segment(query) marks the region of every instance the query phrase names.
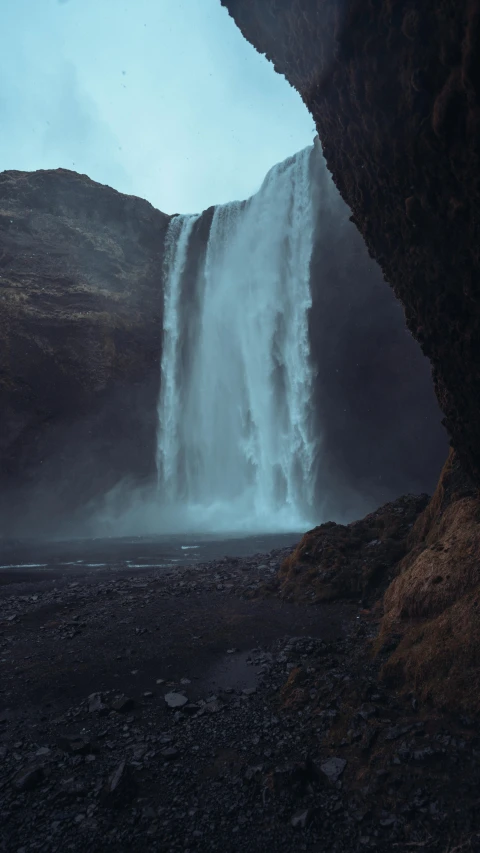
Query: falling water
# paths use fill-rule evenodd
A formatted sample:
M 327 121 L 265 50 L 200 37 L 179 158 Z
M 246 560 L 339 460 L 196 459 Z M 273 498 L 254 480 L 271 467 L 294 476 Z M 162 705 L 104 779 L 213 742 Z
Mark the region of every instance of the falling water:
M 180 337 L 180 300 L 182 276 L 186 265 L 189 240 L 194 223 L 200 216 L 178 217 L 173 218 L 168 230 L 165 243 L 165 285 L 160 394 L 159 401 L 159 438 L 157 446 L 157 468 L 159 484 L 165 485 L 166 489 L 175 488 L 176 473 L 179 451 L 179 420 L 181 416 L 180 399 L 182 378 L 179 367 Z
M 194 333 L 187 360 L 182 355 L 182 331 L 186 325 L 184 316 L 193 310 L 181 297 L 181 285 L 188 255 L 189 239 L 197 217 L 176 217 L 169 227 L 166 249 L 164 327 L 157 458 L 159 498 L 164 511 L 173 510 L 179 525 L 199 530 L 296 530 L 310 523 L 313 514 L 316 446 L 312 430 L 311 396 L 313 375 L 309 352 L 308 313 L 311 306 L 310 267 L 314 226 L 314 214 L 309 177 L 311 147 L 271 169 L 258 193 L 247 201 L 218 206 L 213 215 L 206 253 L 197 272 L 197 303 L 202 307 L 193 321 Z

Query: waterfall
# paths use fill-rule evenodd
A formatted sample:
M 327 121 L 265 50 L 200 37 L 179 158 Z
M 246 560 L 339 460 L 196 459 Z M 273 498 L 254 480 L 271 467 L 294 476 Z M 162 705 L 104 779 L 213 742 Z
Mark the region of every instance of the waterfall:
M 198 530 L 299 530 L 310 524 L 314 515 L 315 460 L 316 452 L 311 409 L 313 373 L 309 353 L 308 313 L 311 306 L 310 266 L 315 218 L 309 180 L 310 147 L 270 170 L 258 193 L 247 201 L 218 206 L 214 211 L 206 252 L 196 272 L 196 304 L 201 308 L 193 318 L 191 305 L 181 298 L 182 280 L 188 257 L 189 240 L 198 217 L 180 216 L 172 219 L 166 241 L 163 343 L 157 458 L 159 500 L 163 513 L 176 518 L 178 525 Z M 193 329 L 186 359 L 183 352 L 182 329 Z
M 157 463 L 158 481 L 167 492 L 171 489 L 176 492 L 176 468 L 179 451 L 179 423 L 182 415 L 179 406 L 182 377 L 179 368 L 180 336 L 180 300 L 182 276 L 186 265 L 189 240 L 194 223 L 200 216 L 174 217 L 167 232 L 165 243 L 165 285 L 160 394 L 158 410 L 160 435 L 157 445 Z

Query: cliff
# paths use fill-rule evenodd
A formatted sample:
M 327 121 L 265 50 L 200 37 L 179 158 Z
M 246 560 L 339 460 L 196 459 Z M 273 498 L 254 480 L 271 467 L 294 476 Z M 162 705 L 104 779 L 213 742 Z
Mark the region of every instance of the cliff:
M 377 647 L 394 652 L 383 668 L 384 677 L 445 708 L 479 710 L 478 687 L 480 682 L 478 620 L 479 573 L 480 393 L 479 302 L 480 154 L 480 3 L 476 0 L 399 0 L 373 0 L 369 2 L 326 0 L 221 0 L 246 36 L 298 90 L 315 120 L 329 169 L 369 249 L 404 306 L 407 325 L 432 363 L 435 388 L 455 450 L 450 454 L 433 499 L 398 545 L 406 556 L 391 565 L 389 552 L 382 556 L 377 592 L 383 618 Z M 384 534 L 391 527 L 388 507 L 358 525 L 331 531 L 324 526 L 308 533 L 278 579 L 286 595 L 303 597 L 309 582 L 311 597 L 364 592 L 364 576 L 370 579 L 367 535 L 374 526 L 379 538 L 373 543 L 385 550 Z M 392 582 L 382 598 L 386 574 Z
M 385 282 L 380 267 L 369 255 L 361 235 L 349 219 L 350 211 L 334 187 L 317 140 L 310 162 L 312 189 L 319 214 L 316 225 L 311 263 L 312 308 L 310 318 L 310 343 L 315 371 L 314 399 L 321 442 L 321 457 L 317 496 L 327 518 L 356 518 L 405 492 L 432 492 L 448 450 L 448 439 L 441 425 L 441 414 L 433 389 L 430 364 L 407 329 L 401 305 Z
M 273 62 L 274 66 L 299 92 L 315 120 L 329 169 L 366 243 L 405 308 L 407 325 L 432 363 L 436 393 L 445 414 L 445 422 L 461 461 L 476 480 L 480 482 L 480 364 L 478 299 L 480 227 L 480 65 L 478 45 L 480 30 L 480 2 L 476 0 L 372 0 L 368 3 L 354 0 L 222 0 L 247 39 Z
M 126 477 L 138 484 L 151 476 L 156 432 L 156 401 L 158 392 L 162 301 L 161 285 L 163 240 L 169 218 L 141 199 L 125 196 L 82 175 L 62 169 L 30 173 L 9 171 L 0 175 L 0 297 L 3 305 L 0 326 L 0 390 L 2 410 L 0 429 L 0 475 L 2 486 L 1 520 L 3 536 L 18 532 L 47 533 L 57 529 L 60 522 Z

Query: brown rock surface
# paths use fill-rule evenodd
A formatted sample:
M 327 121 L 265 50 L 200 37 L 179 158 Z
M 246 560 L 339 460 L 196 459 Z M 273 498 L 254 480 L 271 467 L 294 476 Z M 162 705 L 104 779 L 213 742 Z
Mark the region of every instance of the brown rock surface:
M 98 494 L 109 490 L 123 476 L 140 483 L 151 475 L 156 427 L 156 400 L 158 391 L 162 303 L 161 288 L 163 240 L 169 218 L 143 200 L 123 195 L 73 172 L 60 169 L 33 173 L 5 172 L 0 175 L 0 297 L 3 305 L 0 326 L 0 390 L 3 407 L 0 430 L 0 477 L 2 485 L 4 534 L 13 535 L 20 527 L 32 533 L 46 532 Z
M 419 518 L 410 535 L 408 553 L 400 563 L 398 576 L 387 590 L 384 600 L 384 614 L 378 646 L 393 644 L 395 648 L 384 668 L 384 677 L 397 684 L 413 686 L 421 699 L 429 699 L 448 708 L 460 708 L 480 711 L 480 621 L 478 616 L 480 604 L 480 569 L 478 561 L 480 550 L 480 503 L 474 486 L 463 473 L 455 455 L 451 453 L 442 473 L 437 489 L 429 505 Z
M 359 521 L 344 525 L 328 522 L 306 533 L 293 553 L 286 558 L 281 567 L 277 581 L 281 596 L 289 600 L 301 600 L 320 601 L 351 598 L 373 600 L 385 589 L 396 570 L 399 561 L 407 549 L 408 534 L 417 518 L 428 502 L 428 495 L 407 495 L 394 502 L 389 503 Z
M 480 63 L 479 58 L 480 0 L 372 0 L 366 3 L 355 0 L 222 0 L 247 39 L 266 55 L 300 93 L 315 120 L 329 168 L 371 252 L 404 305 L 408 326 L 432 362 L 436 390 L 455 448 L 469 471 L 480 481 L 480 367 L 478 289 L 480 266 Z

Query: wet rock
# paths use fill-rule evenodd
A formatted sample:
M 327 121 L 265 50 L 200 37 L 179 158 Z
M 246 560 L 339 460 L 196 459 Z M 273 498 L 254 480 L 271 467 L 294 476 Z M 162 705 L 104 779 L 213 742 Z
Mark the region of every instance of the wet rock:
M 369 719 L 377 714 L 377 708 L 372 704 L 365 703 L 367 704 L 362 705 L 358 712 L 358 716 L 365 720 L 365 721 Z
M 311 819 L 311 811 L 309 808 L 296 812 L 291 819 L 291 825 L 295 828 L 299 829 L 303 829 L 307 826 Z
M 169 708 L 180 708 L 184 706 L 188 703 L 188 699 L 183 695 L 175 692 L 171 692 L 165 695 L 165 701 Z
M 72 736 L 64 735 L 59 738 L 57 742 L 60 749 L 65 752 L 75 755 L 87 755 L 97 751 L 99 749 L 92 744 L 89 740 L 78 736 Z
M 220 701 L 216 699 L 215 700 L 205 703 L 202 710 L 206 713 L 215 714 L 221 711 L 224 707 Z
M 249 766 L 245 772 L 243 777 L 246 782 L 250 782 L 255 779 L 259 777 L 263 769 L 263 765 L 259 765 L 255 766 Z
M 112 704 L 112 709 L 118 713 L 124 713 L 130 711 L 134 706 L 134 700 L 124 695 L 120 695 Z
M 23 768 L 14 776 L 12 784 L 17 791 L 29 791 L 34 789 L 44 778 L 44 772 L 42 767 L 38 766 L 31 766 L 29 767 Z
M 379 729 L 375 726 L 369 724 L 365 730 L 360 742 L 360 746 L 362 750 L 366 752 L 371 749 L 371 748 L 375 742 L 379 732 Z
M 117 766 L 110 776 L 102 792 L 101 801 L 103 805 L 112 808 L 123 808 L 127 802 L 131 800 L 134 796 L 136 787 L 131 773 L 124 758 Z
M 347 763 L 345 759 L 334 757 L 319 765 L 321 770 L 332 783 L 336 783 L 344 771 Z
M 97 692 L 89 695 L 88 700 L 88 709 L 90 713 L 98 713 L 103 714 L 107 713 L 108 709 L 106 705 L 103 700 L 102 694 Z
M 396 740 L 401 737 L 405 734 L 409 732 L 413 727 L 412 725 L 408 725 L 404 726 L 395 726 L 388 729 L 385 735 L 385 740 L 390 741 Z
M 61 789 L 63 793 L 74 798 L 83 796 L 87 793 L 88 789 L 86 781 L 83 779 L 72 777 L 60 780 Z
M 162 750 L 161 749 L 161 754 L 164 759 L 169 761 L 174 759 L 178 757 L 179 756 L 179 752 L 177 748 L 173 747 L 168 747 Z

